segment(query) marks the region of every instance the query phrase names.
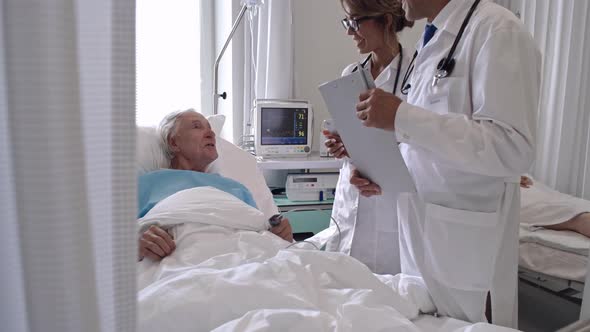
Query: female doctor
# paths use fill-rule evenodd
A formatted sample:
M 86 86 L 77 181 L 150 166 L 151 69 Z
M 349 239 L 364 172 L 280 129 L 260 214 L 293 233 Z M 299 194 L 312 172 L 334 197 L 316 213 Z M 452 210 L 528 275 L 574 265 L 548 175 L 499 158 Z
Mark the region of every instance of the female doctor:
M 326 138 L 325 145 L 336 158 L 345 158 L 340 173 L 331 217 L 337 221 L 341 231 L 341 236 L 333 236 L 326 246 L 327 250 L 344 252 L 358 259 L 369 267 L 373 272 L 381 274 L 395 274 L 401 272 L 400 263 L 397 213 L 394 202 L 382 198 L 380 186 L 362 177 L 355 168 L 338 134 L 334 132 L 324 131 Z M 411 27 L 414 23 L 406 20 L 401 1 L 357 0 L 340 0 L 347 17 L 342 20 L 342 24 L 352 38 L 361 54 L 369 54 L 360 65 L 371 73 L 377 87 L 401 96 L 400 92 L 404 73 L 410 61 L 409 56 L 402 48 L 396 34 L 406 27 Z M 342 75 L 347 75 L 360 69 L 357 62 L 345 68 Z M 391 149 L 398 149 L 392 134 Z M 335 227 L 333 220 L 331 227 Z

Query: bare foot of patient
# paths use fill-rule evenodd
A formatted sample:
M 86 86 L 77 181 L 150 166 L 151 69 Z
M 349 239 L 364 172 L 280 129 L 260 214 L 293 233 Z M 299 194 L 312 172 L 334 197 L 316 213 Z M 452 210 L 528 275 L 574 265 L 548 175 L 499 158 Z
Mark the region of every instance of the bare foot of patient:
M 555 230 L 567 230 L 576 232 L 586 236 L 586 237 L 590 237 L 590 213 L 583 213 L 565 222 L 559 224 L 548 226 L 544 226 L 544 228 Z

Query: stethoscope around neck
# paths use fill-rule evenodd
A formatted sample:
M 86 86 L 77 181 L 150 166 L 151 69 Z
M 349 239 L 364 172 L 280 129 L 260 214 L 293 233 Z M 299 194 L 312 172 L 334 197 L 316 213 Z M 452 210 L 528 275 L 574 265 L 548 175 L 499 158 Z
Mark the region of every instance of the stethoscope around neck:
M 459 43 L 466 28 L 476 8 L 481 0 L 476 0 L 471 7 L 462 24 L 458 34 L 455 39 L 453 44 L 447 56 L 441 59 L 433 76 L 432 86 L 436 86 L 439 80 L 450 76 L 454 70 L 455 64 L 454 54 L 458 44 Z M 404 95 L 408 95 L 411 85 L 408 81 L 412 74 L 415 66 L 414 65 L 419 51 L 415 51 L 412 59 L 407 69 L 403 79 L 401 93 Z
M 400 77 L 403 58 L 403 51 L 402 47 L 400 43 L 398 43 L 399 49 L 399 55 L 398 64 L 395 81 L 392 93 L 393 93 L 394 95 L 397 90 L 399 79 Z M 372 56 L 372 54 L 370 54 L 361 64 L 361 68 L 365 68 L 366 64 L 371 60 Z M 358 70 L 358 66 L 357 64 L 352 71 L 352 73 L 356 72 Z

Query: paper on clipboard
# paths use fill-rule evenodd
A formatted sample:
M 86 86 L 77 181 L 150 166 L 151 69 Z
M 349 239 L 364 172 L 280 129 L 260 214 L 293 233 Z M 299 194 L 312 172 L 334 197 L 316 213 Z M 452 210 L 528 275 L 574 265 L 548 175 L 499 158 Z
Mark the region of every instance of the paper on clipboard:
M 360 94 L 371 88 L 375 87 L 372 77 L 365 68 L 330 82 L 322 84 L 319 88 L 328 110 L 332 117 L 353 164 L 361 174 L 380 186 L 383 194 L 396 199 L 399 193 L 406 192 L 415 192 L 415 186 L 397 144 L 395 133 L 379 129 L 365 127 L 356 115 L 356 106 Z

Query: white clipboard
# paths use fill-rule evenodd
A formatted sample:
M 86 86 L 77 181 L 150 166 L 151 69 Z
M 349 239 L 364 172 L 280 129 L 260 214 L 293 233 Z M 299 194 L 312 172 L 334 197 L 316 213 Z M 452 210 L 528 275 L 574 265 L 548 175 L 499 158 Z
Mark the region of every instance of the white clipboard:
M 322 84 L 319 88 L 328 110 L 334 121 L 335 127 L 340 135 L 353 164 L 362 175 L 380 186 L 383 194 L 397 200 L 398 194 L 404 192 L 416 192 L 415 186 L 399 149 L 395 133 L 379 129 L 365 127 L 356 115 L 356 105 L 359 101 L 359 94 L 375 87 L 372 76 L 365 68 L 330 82 Z

